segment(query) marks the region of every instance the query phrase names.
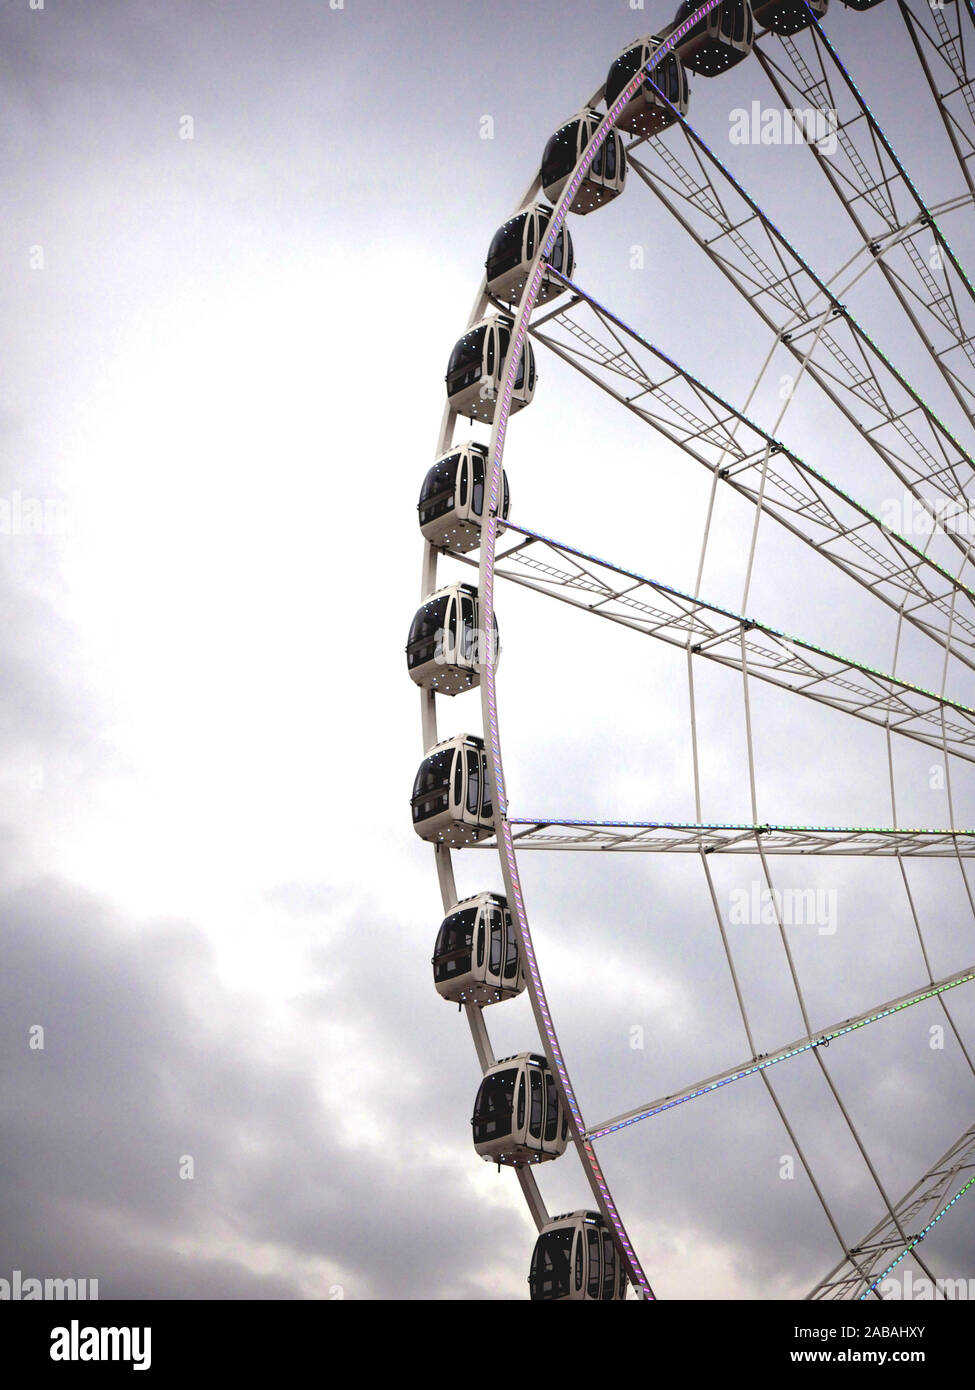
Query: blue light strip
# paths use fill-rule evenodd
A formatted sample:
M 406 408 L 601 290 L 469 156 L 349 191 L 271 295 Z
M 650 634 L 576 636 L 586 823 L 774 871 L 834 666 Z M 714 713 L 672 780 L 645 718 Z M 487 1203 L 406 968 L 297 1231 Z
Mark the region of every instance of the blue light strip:
M 598 1139 L 657 1115 L 744 1078 L 762 1072 L 779 1063 L 804 1054 L 880 1020 L 891 1016 L 926 1000 L 937 997 L 952 989 L 975 980 L 975 968 L 964 974 L 858 1020 L 825 1032 L 817 1038 L 754 1063 L 716 1081 L 599 1129 L 590 1131 L 589 1138 Z
M 801 825 L 773 824 L 753 825 L 745 823 L 695 823 L 538 817 L 510 817 L 508 824 L 539 826 L 557 825 L 582 828 L 597 827 L 639 829 L 656 829 L 690 831 L 718 831 L 751 832 L 757 836 L 772 833 L 833 833 L 854 836 L 865 834 L 895 837 L 920 835 L 938 838 L 975 838 L 975 830 L 950 828 L 861 827 L 818 825 Z
M 901 1253 L 860 1297 L 858 1301 L 866 1299 L 891 1272 L 901 1261 L 905 1259 L 947 1213 L 975 1184 L 975 1176 L 973 1176 L 911 1241 Z
M 927 697 L 941 706 L 975 717 L 975 709 L 870 666 L 753 619 L 749 619 L 731 610 L 695 597 L 681 590 L 626 569 L 594 555 L 576 549 L 541 533 L 532 531 L 509 522 L 508 529 L 546 544 L 561 552 L 586 560 L 644 584 L 659 593 L 672 596 L 690 604 L 695 608 L 722 615 L 741 625 L 838 662 L 844 666 L 878 678 L 900 688 Z

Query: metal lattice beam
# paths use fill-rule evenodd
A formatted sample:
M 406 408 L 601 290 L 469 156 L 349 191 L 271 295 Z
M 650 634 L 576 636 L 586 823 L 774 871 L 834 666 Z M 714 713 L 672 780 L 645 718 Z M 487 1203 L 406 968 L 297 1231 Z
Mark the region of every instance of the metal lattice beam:
M 971 668 L 975 667 L 975 592 L 926 553 L 890 527 L 866 507 L 577 286 L 566 279 L 572 298 L 534 323 L 532 337 L 747 500 Z
M 523 538 L 496 556 L 496 575 L 533 590 L 737 672 L 745 672 L 759 680 L 971 762 L 975 762 L 975 709 L 779 630 L 516 525 L 510 522 L 507 530 Z M 476 562 L 459 555 L 468 565 Z
M 975 11 L 970 0 L 945 0 L 941 6 L 898 0 L 899 7 L 961 171 L 971 193 L 975 196 L 975 72 L 970 72 L 970 53 L 975 40 Z
M 790 36 L 767 36 L 753 51 L 786 110 L 829 112 L 830 140 L 803 139 L 817 162 L 970 423 L 975 402 L 975 290 L 942 229 L 819 24 L 814 20 L 803 32 Z
M 975 480 L 975 460 L 815 271 L 811 268 L 687 122 L 682 120 L 675 129 L 684 142 L 677 152 L 665 138 L 651 141 L 641 159 L 630 151 L 630 164 L 636 173 L 795 358 L 900 483 L 930 512 L 933 494 L 968 515 L 968 491 Z M 944 531 L 966 558 L 972 542 L 947 520 Z
M 693 1083 L 665 1096 L 641 1104 L 590 1128 L 588 1138 L 597 1139 L 663 1113 L 699 1097 L 714 1092 L 735 1081 L 759 1074 L 779 1064 L 858 1032 L 864 1028 L 975 980 L 975 965 L 964 970 L 881 1003 L 839 1022 L 764 1053 L 753 1056 L 734 1066 Z
M 814 1300 L 862 1299 L 875 1289 L 926 1237 L 935 1224 L 975 1182 L 975 1124 L 971 1124 L 896 1205 L 895 1210 L 901 1228 L 913 1233 L 907 1247 L 889 1216 L 881 1220 L 807 1296 Z
M 962 829 L 918 829 L 772 825 L 752 825 L 741 823 L 686 823 L 662 821 L 626 821 L 531 817 L 507 817 L 518 850 L 536 850 L 725 854 L 803 855 L 812 857 L 919 858 L 975 858 L 975 831 Z M 494 849 L 494 838 L 479 841 L 474 849 Z

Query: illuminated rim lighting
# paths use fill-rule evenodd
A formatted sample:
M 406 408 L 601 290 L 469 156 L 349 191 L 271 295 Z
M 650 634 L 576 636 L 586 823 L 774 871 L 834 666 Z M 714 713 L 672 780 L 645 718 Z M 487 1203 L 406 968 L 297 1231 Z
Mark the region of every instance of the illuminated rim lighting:
M 864 1293 L 860 1295 L 858 1301 L 865 1300 L 891 1272 L 923 1240 L 936 1224 L 975 1184 L 975 1176 L 973 1176 L 911 1241 L 902 1252 Z
M 588 1137 L 597 1139 L 674 1108 L 745 1077 L 757 1074 L 779 1063 L 801 1055 L 821 1046 L 828 1046 L 832 1041 L 929 999 L 937 997 L 952 989 L 975 980 L 975 969 L 961 977 L 922 992 L 867 1017 L 826 1032 L 815 1039 L 762 1060 L 683 1096 L 679 1096 L 608 1126 L 589 1132 Z
M 494 612 L 494 569 L 503 451 L 515 380 L 533 310 L 545 269 L 544 262 L 554 246 L 580 184 L 628 101 L 639 91 L 646 77 L 721 0 L 707 0 L 655 50 L 646 65 L 639 70 L 598 125 L 567 184 L 549 222 L 546 237 L 537 252 L 519 304 L 493 426 L 488 469 L 490 477 L 489 500 L 482 539 L 479 581 L 484 627 L 491 631 Z M 483 695 L 488 715 L 488 754 L 494 785 L 494 801 L 498 843 L 509 898 L 525 958 L 529 992 L 545 1038 L 546 1055 L 557 1076 L 572 1121 L 578 1147 L 599 1204 L 612 1225 L 635 1282 L 645 1299 L 654 1299 L 653 1291 L 631 1244 L 585 1130 L 581 1110 L 572 1087 L 547 1002 L 531 938 L 508 819 L 498 723 L 494 664 L 490 653 L 482 668 Z

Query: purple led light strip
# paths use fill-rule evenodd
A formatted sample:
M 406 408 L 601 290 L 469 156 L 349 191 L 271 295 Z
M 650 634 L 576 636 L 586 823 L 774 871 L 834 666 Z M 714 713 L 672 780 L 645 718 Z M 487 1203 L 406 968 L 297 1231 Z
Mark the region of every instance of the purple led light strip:
M 482 701 L 488 733 L 488 752 L 494 787 L 498 847 L 506 889 L 512 907 L 528 971 L 529 989 L 536 1020 L 545 1039 L 546 1056 L 558 1077 L 561 1090 L 572 1118 L 577 1146 L 600 1209 L 609 1220 L 629 1264 L 631 1276 L 646 1299 L 654 1300 L 653 1291 L 631 1244 L 585 1130 L 583 1119 L 563 1058 L 539 972 L 521 890 L 520 879 L 509 825 L 500 747 L 493 652 L 488 652 L 482 670 Z M 548 225 L 548 236 L 540 247 L 519 304 L 500 396 L 495 412 L 491 438 L 489 505 L 482 536 L 479 583 L 484 630 L 492 631 L 494 611 L 494 573 L 498 510 L 505 436 L 516 374 L 522 357 L 528 325 L 544 272 L 544 259 L 551 253 L 579 186 L 602 145 L 613 130 L 625 105 L 638 91 L 645 78 L 721 0 L 707 0 L 659 45 L 644 68 L 640 69 L 599 124 L 577 164 Z

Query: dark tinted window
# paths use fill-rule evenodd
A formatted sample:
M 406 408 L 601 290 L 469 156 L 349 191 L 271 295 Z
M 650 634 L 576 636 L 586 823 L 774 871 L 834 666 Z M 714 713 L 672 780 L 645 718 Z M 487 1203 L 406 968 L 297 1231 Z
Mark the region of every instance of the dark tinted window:
M 481 456 L 475 455 L 472 460 L 473 486 L 471 508 L 473 514 L 478 516 L 482 515 L 484 486 L 484 463 Z
M 459 974 L 464 974 L 470 969 L 473 934 L 476 916 L 476 909 L 466 909 L 461 912 L 453 914 L 444 920 L 439 931 L 434 952 L 434 981 L 447 980 Z
M 565 1297 L 570 1291 L 570 1266 L 573 1232 L 571 1227 L 545 1233 L 539 1236 L 533 1253 L 529 1281 L 532 1300 L 552 1300 Z
M 466 802 L 467 810 L 476 816 L 479 810 L 480 788 L 480 757 L 477 751 L 468 749 L 466 754 L 467 762 L 467 798 Z
M 424 605 L 414 617 L 408 637 L 407 650 L 408 668 L 412 669 L 434 659 L 444 631 L 444 621 L 448 598 L 443 596 Z
M 493 814 L 493 810 L 489 775 L 488 774 L 486 754 L 481 753 L 481 763 L 483 771 L 483 791 L 481 811 L 481 815 L 484 820 L 491 820 Z
M 476 656 L 476 631 L 474 623 L 474 606 L 471 598 L 464 596 L 461 601 L 462 611 L 463 630 L 461 651 L 464 661 L 474 662 Z
M 504 959 L 504 945 L 503 926 L 500 912 L 496 909 L 492 909 L 490 926 L 491 942 L 489 961 L 489 969 L 495 977 L 500 978 Z
M 603 1228 L 602 1235 L 603 1261 L 603 1276 L 602 1299 L 608 1301 L 612 1300 L 616 1291 L 617 1261 L 617 1252 L 609 1232 Z
M 493 239 L 489 250 L 486 269 L 488 280 L 493 279 L 519 265 L 522 259 L 522 250 L 525 213 L 512 219 L 499 229 Z
M 464 336 L 455 346 L 451 354 L 448 365 L 448 377 L 474 363 L 480 365 L 485 331 L 486 326 L 482 325 Z
M 616 59 L 610 68 L 606 83 L 606 107 L 612 106 L 616 100 L 635 75 L 639 67 L 642 54 L 642 45 L 638 45 L 625 52 Z
M 550 264 L 557 270 L 564 271 L 564 259 L 565 236 L 564 229 L 560 229 L 557 235 L 556 240 L 549 258 Z
M 447 807 L 449 798 L 451 752 L 444 751 L 424 760 L 419 769 L 414 784 L 412 798 L 413 821 L 419 821 L 433 815 Z
M 545 1128 L 545 1142 L 553 1142 L 557 1138 L 559 1115 L 559 1094 L 552 1073 L 547 1073 L 546 1082 L 547 1102 Z
M 529 1071 L 530 1093 L 529 1132 L 532 1137 L 537 1139 L 541 1137 L 542 1129 L 543 1084 L 541 1073 L 533 1066 Z
M 599 1231 L 594 1227 L 588 1224 L 585 1229 L 586 1233 L 588 1264 L 587 1295 L 593 1299 L 598 1299 L 601 1285 L 600 1274 L 599 1241 Z
M 511 1126 L 515 1083 L 520 1073 L 514 1068 L 487 1077 L 482 1082 L 476 1097 L 473 1128 L 475 1143 L 503 1137 L 511 1132 Z
M 504 979 L 513 980 L 517 977 L 519 961 L 518 949 L 512 917 L 510 913 L 505 914 L 504 924 L 506 941 L 505 946 L 505 964 Z
M 576 146 L 579 121 L 573 121 L 564 126 L 549 139 L 544 151 L 541 170 L 541 179 L 543 186 L 547 187 L 565 179 L 574 167 L 577 159 Z
M 454 503 L 456 473 L 460 455 L 454 454 L 432 466 L 424 479 L 418 505 L 420 524 L 424 525 L 451 510 Z
M 449 785 L 451 751 L 443 751 L 424 760 L 419 769 L 414 783 L 413 797 L 422 796 L 432 791 L 444 789 Z

